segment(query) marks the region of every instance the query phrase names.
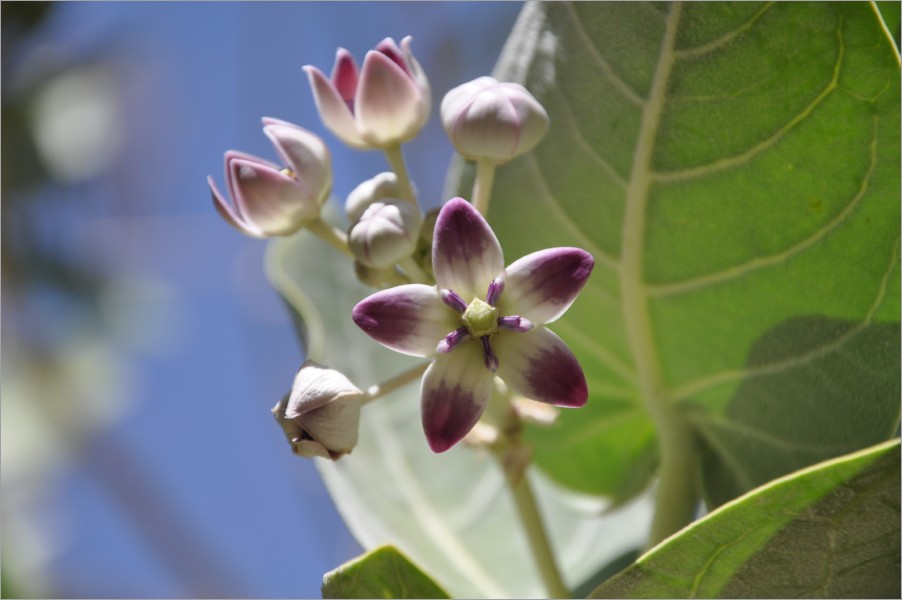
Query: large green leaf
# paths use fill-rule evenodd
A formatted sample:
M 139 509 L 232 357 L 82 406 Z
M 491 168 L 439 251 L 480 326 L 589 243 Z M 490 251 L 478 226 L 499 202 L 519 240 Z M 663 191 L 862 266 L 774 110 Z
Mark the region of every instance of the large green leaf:
M 387 545 L 374 549 L 330 572 L 325 575 L 322 588 L 322 598 L 449 598 L 448 594 L 395 547 Z
M 588 407 L 565 412 L 555 428 L 531 431 L 538 463 L 555 479 L 574 489 L 624 499 L 645 487 L 658 459 L 656 432 L 679 421 L 701 442 L 706 495 L 717 503 L 795 469 L 888 439 L 899 422 L 899 59 L 874 6 L 867 3 L 593 3 L 528 4 L 496 70 L 498 78 L 523 82 L 547 108 L 553 126 L 536 151 L 499 168 L 489 216 L 509 261 L 540 248 L 574 244 L 594 253 L 597 269 L 576 304 L 552 328 L 566 340 L 585 366 L 590 388 Z M 448 188 L 469 195 L 467 170 L 450 176 Z M 649 418 L 669 406 L 672 420 Z
M 872 448 L 826 462 L 770 483 L 726 505 L 657 546 L 629 568 L 596 589 L 590 598 L 787 598 L 810 597 L 833 598 L 900 598 L 900 459 L 898 439 Z
M 501 473 L 491 454 L 461 445 L 441 455 L 433 454 L 426 442 L 420 419 L 418 382 L 363 407 L 359 443 L 351 454 L 334 463 L 317 459 L 317 466 L 341 514 L 359 542 L 368 550 L 389 543 L 398 547 L 455 597 L 544 597 L 545 591 Z M 303 232 L 291 238 L 272 242 L 266 262 L 270 279 L 303 323 L 302 332 L 309 357 L 345 373 L 361 388 L 375 384 L 422 362 L 383 348 L 361 331 L 350 318 L 352 306 L 373 291 L 357 282 L 348 259 L 310 234 Z M 561 488 L 533 469 L 529 473 L 567 584 L 576 588 L 616 557 L 643 545 L 651 508 L 647 499 L 607 512 L 609 504 L 596 498 L 578 495 Z

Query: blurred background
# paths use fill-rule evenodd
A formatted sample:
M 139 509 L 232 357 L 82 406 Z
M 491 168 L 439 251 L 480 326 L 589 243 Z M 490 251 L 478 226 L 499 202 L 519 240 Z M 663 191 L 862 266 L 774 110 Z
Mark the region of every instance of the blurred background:
M 490 72 L 520 8 L 520 3 L 130 3 L 3 3 L 2 8 L 2 397 L 0 404 L 0 536 L 3 597 L 319 597 L 320 576 L 361 551 L 335 510 L 312 462 L 294 456 L 269 410 L 287 390 L 304 356 L 287 313 L 263 275 L 264 242 L 243 237 L 215 214 L 205 179 L 210 173 L 223 185 L 223 153 L 231 147 L 275 161 L 275 152 L 261 130 L 260 117 L 271 116 L 294 122 L 322 136 L 332 150 L 337 206 L 359 182 L 387 169 L 381 154 L 348 150 L 320 125 L 301 65 L 314 64 L 329 74 L 337 46 L 346 47 L 359 59 L 384 37 L 414 36 L 413 49 L 432 83 L 434 106 L 429 127 L 408 149 L 408 165 L 426 207 L 437 206 L 451 151 L 437 117 L 437 103 L 452 86 Z

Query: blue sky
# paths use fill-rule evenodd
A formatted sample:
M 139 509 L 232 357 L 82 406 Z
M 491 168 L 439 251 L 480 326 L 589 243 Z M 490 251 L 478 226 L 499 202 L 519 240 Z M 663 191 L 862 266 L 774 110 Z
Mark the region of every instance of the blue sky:
M 102 376 L 87 379 L 111 400 L 110 418 L 68 447 L 24 512 L 8 512 L 17 489 L 4 482 L 4 518 L 34 518 L 51 546 L 44 554 L 45 593 L 74 597 L 172 597 L 189 596 L 318 597 L 321 575 L 361 551 L 335 511 L 312 463 L 293 456 L 268 410 L 287 389 L 303 355 L 284 309 L 262 274 L 263 242 L 243 237 L 219 219 L 212 207 L 205 179 L 210 173 L 222 183 L 223 153 L 230 147 L 275 160 L 274 152 L 261 130 L 260 117 L 271 116 L 294 122 L 320 134 L 332 149 L 336 197 L 341 199 L 362 180 L 386 168 L 381 154 L 348 150 L 320 125 L 301 65 L 314 64 L 329 73 L 337 46 L 344 46 L 359 58 L 384 37 L 414 36 L 413 48 L 431 80 L 435 105 L 430 125 L 409 154 L 409 166 L 426 205 L 437 205 L 451 150 L 437 119 L 437 103 L 450 87 L 490 72 L 520 6 L 516 3 L 134 3 L 64 3 L 55 5 L 40 28 L 4 62 L 6 94 L 24 94 L 61 73 L 89 64 L 112 76 L 115 111 L 114 154 L 92 174 L 81 179 L 48 181 L 26 191 L 28 217 L 37 224 L 36 244 L 96 275 L 103 282 L 91 312 L 38 285 L 27 288 L 27 303 L 4 302 L 3 328 L 38 338 L 66 360 L 98 354 Z M 59 393 L 64 410 L 82 414 L 78 394 Z M 16 564 L 8 543 L 11 529 L 6 521 L 4 568 Z M 17 425 L 4 406 L 3 437 Z M 4 338 L 5 364 L 18 350 Z M 4 396 L 13 375 L 4 370 Z M 4 170 L 16 156 L 3 152 Z

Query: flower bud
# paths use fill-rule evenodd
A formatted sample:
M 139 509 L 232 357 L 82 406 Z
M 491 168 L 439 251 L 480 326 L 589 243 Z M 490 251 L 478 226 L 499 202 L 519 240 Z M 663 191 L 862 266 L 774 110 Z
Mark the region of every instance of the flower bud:
M 388 199 L 397 199 L 401 197 L 401 192 L 396 174 L 392 172 L 383 172 L 370 179 L 359 184 L 347 197 L 345 208 L 349 221 L 352 225 L 357 223 L 367 207 L 377 201 Z
M 392 38 L 386 38 L 367 54 L 362 68 L 359 72 L 353 56 L 343 48 L 338 48 L 331 78 L 327 78 L 318 68 L 308 65 L 304 67 L 308 75 L 318 110 L 325 126 L 344 142 L 352 147 L 364 149 L 387 148 L 409 140 L 418 134 L 428 119 L 431 103 L 431 92 L 427 78 L 409 48 L 412 38 L 408 36 L 402 40 L 400 49 Z
M 399 260 L 411 255 L 416 247 L 421 219 L 419 208 L 414 204 L 400 200 L 386 200 L 372 203 L 362 214 L 359 221 L 352 227 L 348 237 L 348 244 L 352 253 L 363 265 L 377 269 L 387 269 Z
M 524 87 L 516 83 L 500 82 L 490 77 L 481 77 L 453 89 L 446 94 L 441 104 L 441 119 L 446 132 L 459 153 L 469 159 L 488 159 L 500 164 L 531 150 L 545 135 L 549 127 L 548 115 L 542 106 Z
M 309 360 L 303 364 L 295 377 L 290 393 L 272 409 L 272 413 L 282 428 L 292 447 L 294 453 L 308 458 L 319 457 L 336 460 L 353 449 L 357 442 L 360 410 L 362 405 L 362 392 L 338 371 L 326 368 Z
M 264 132 L 273 142 L 278 152 L 289 166 L 284 168 L 263 159 L 232 150 L 225 153 L 225 172 L 227 188 L 231 202 L 219 191 L 212 177 L 208 177 L 215 207 L 222 217 L 241 232 L 254 237 L 284 236 L 294 233 L 318 215 L 323 203 L 331 191 L 332 181 L 330 154 L 324 143 L 315 135 L 294 125 L 273 119 L 264 119 Z

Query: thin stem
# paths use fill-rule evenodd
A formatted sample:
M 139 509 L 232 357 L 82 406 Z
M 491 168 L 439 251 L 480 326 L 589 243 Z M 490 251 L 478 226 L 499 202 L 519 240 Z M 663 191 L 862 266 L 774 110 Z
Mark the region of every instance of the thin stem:
M 488 210 L 496 168 L 496 164 L 491 159 L 479 158 L 476 163 L 476 174 L 472 196 L 472 204 L 484 217 L 488 217 Z
M 391 168 L 397 176 L 399 185 L 401 190 L 402 199 L 416 203 L 416 199 L 406 166 L 401 145 L 397 144 L 384 150 L 388 162 Z
M 364 394 L 363 399 L 364 404 L 371 402 L 388 394 L 420 378 L 431 363 L 425 362 L 399 374 L 382 383 L 373 385 L 368 388 Z
M 431 279 L 427 274 L 416 262 L 410 255 L 398 261 L 398 265 L 402 268 L 407 276 L 412 282 L 428 284 L 432 283 Z
M 501 453 L 496 453 L 513 497 L 519 519 L 528 540 L 530 548 L 550 598 L 571 598 L 570 593 L 563 581 L 530 483 L 521 467 L 516 466 L 517 461 L 506 461 Z
M 658 408 L 657 413 L 658 432 L 661 461 L 659 469 L 659 483 L 655 501 L 655 510 L 648 543 L 646 549 L 651 548 L 694 520 L 699 500 L 698 471 L 698 450 L 696 441 L 691 428 L 682 414 L 678 414 L 677 407 L 672 405 Z
M 327 223 L 318 215 L 314 220 L 309 223 L 307 227 L 310 231 L 343 253 L 353 258 L 353 255 L 348 247 L 347 240 L 347 236 L 344 232 L 333 227 Z
M 541 577 L 545 585 L 550 598 L 570 598 L 571 594 L 563 580 L 534 494 L 526 474 L 530 461 L 530 448 L 521 441 L 522 421 L 512 405 L 510 395 L 505 386 L 498 386 L 498 393 L 494 394 L 486 411 L 500 421 L 499 431 L 501 438 L 497 444 L 493 446 L 493 453 L 498 461 L 514 500 L 517 515 L 522 526 Z

